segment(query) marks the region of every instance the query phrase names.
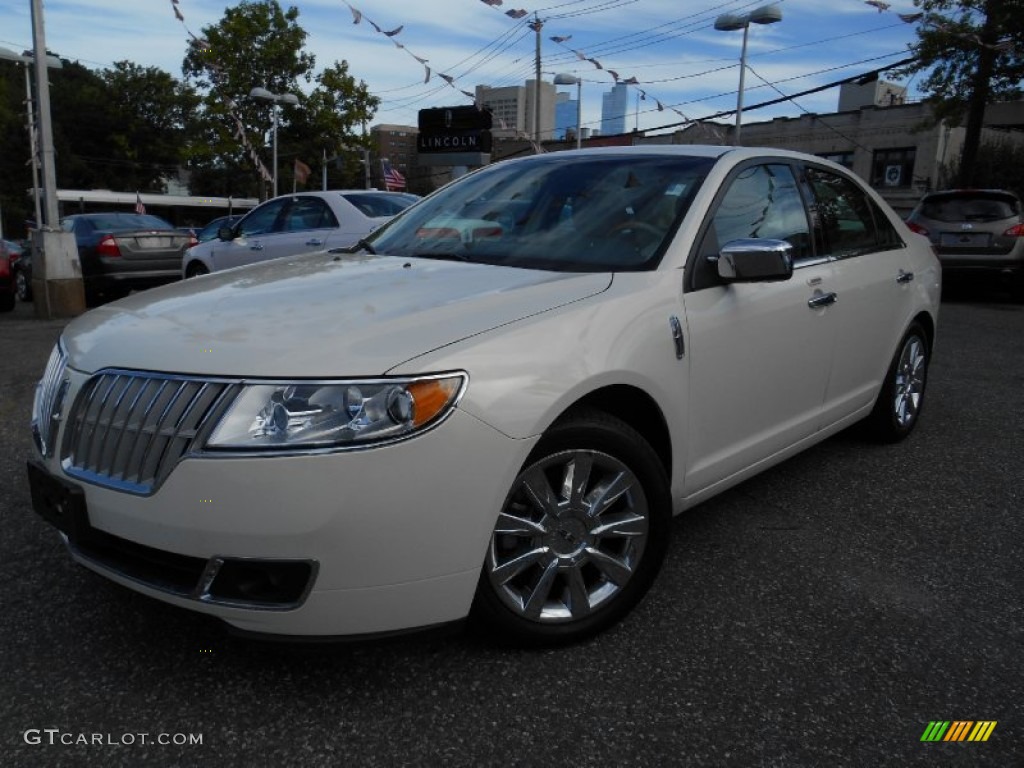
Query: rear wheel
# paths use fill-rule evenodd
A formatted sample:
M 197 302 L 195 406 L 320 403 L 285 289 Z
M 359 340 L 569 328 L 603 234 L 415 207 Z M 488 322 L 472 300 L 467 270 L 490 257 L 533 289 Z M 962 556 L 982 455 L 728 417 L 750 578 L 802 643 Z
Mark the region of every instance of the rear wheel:
M 641 435 L 624 422 L 600 412 L 587 410 L 556 424 L 540 442 L 513 483 L 491 537 L 474 604 L 474 615 L 502 638 L 523 645 L 544 645 L 577 641 L 601 631 L 624 617 L 647 592 L 664 558 L 671 529 L 671 507 L 668 482 L 658 457 Z
M 911 325 L 903 339 L 889 368 L 882 388 L 873 410 L 865 423 L 872 436 L 883 442 L 897 442 L 907 437 L 916 425 L 923 407 L 930 353 L 927 336 L 920 324 L 915 322 Z

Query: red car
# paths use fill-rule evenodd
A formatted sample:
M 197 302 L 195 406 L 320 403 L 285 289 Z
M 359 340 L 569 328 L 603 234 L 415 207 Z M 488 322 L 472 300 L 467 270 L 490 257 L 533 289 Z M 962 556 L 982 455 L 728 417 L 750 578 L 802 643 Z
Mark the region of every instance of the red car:
M 0 240 L 0 312 L 7 312 L 14 309 L 16 302 L 16 292 L 14 274 L 12 267 L 12 260 L 21 252 L 19 247 L 14 243 L 6 240 Z

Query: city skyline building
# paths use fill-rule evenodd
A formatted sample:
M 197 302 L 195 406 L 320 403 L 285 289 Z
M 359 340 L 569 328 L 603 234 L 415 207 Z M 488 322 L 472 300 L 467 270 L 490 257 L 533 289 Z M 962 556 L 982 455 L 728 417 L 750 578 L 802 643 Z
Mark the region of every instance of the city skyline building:
M 617 83 L 612 89 L 602 95 L 601 135 L 613 135 L 626 133 L 626 120 L 628 109 L 629 93 L 627 84 Z
M 521 86 L 507 86 L 496 88 L 484 85 L 476 85 L 475 90 L 476 103 L 490 108 L 494 119 L 492 134 L 497 137 L 511 137 L 534 136 L 534 96 L 536 89 L 536 81 L 531 79 Z M 555 130 L 555 116 L 556 90 L 554 84 L 542 80 L 540 86 L 540 132 L 542 141 L 552 137 Z

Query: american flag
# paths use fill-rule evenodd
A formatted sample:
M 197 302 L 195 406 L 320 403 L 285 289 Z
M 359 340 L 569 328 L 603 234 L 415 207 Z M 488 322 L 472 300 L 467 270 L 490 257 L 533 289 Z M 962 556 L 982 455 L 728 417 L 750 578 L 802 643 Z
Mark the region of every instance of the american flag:
M 406 178 L 397 169 L 393 168 L 387 160 L 382 160 L 382 167 L 385 186 L 388 191 L 392 191 L 401 190 L 406 188 Z
M 139 193 L 137 191 L 137 197 L 134 209 L 136 214 L 146 214 L 146 209 L 142 201 Z

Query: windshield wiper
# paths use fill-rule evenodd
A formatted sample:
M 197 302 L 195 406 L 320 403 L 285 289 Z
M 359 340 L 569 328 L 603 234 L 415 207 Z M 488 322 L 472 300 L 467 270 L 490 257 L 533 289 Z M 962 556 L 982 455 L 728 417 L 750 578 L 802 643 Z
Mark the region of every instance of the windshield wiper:
M 419 258 L 441 260 L 447 260 L 465 262 L 470 262 L 474 260 L 469 255 L 446 252 L 420 252 L 411 254 L 411 258 Z
M 337 252 L 354 253 L 361 249 L 366 251 L 372 255 L 376 255 L 376 251 L 367 238 L 362 238 L 352 245 L 347 247 L 336 249 Z

